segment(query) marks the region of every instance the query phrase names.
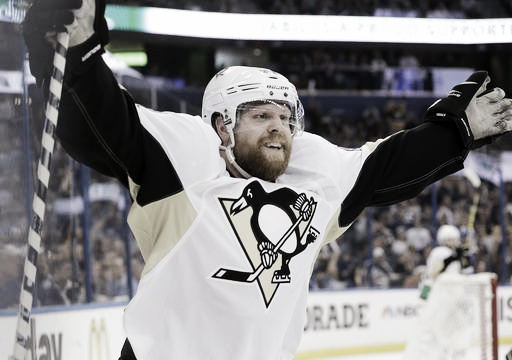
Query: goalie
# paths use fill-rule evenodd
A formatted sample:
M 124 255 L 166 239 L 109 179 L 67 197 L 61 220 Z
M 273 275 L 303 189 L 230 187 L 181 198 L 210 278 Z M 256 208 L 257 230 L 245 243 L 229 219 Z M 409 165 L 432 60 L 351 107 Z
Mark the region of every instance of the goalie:
M 469 151 L 512 129 L 512 103 L 499 88 L 486 90 L 490 79 L 486 71 L 478 71 L 429 108 L 421 125 L 355 149 L 341 148 L 316 135 L 304 131 L 304 112 L 295 86 L 283 76 L 269 69 L 239 66 L 223 69 L 213 77 L 205 88 L 201 116 L 151 110 L 135 103 L 129 93 L 119 85 L 101 57 L 103 47 L 108 41 L 108 31 L 104 17 L 105 2 L 100 0 L 36 0 L 27 13 L 23 28 L 32 73 L 43 88 L 47 86 L 53 49 L 51 44 L 56 32 L 68 28 L 70 40 L 57 132 L 61 144 L 75 159 L 117 180 L 129 189 L 133 203 L 127 218 L 145 261 L 145 267 L 136 293 L 124 312 L 124 324 L 127 337 L 121 356 L 122 360 L 188 359 L 290 360 L 294 357 L 302 336 L 310 274 L 321 246 L 338 239 L 366 207 L 395 203 L 415 196 L 430 184 L 461 169 Z

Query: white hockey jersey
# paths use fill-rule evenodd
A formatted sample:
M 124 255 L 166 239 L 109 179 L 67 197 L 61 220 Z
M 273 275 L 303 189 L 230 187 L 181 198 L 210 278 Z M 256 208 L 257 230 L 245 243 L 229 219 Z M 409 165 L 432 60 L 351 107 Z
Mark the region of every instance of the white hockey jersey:
M 144 207 L 134 204 L 129 215 L 129 223 L 139 243 L 147 264 L 136 294 L 126 310 L 125 321 L 126 331 L 137 359 L 185 359 L 189 360 L 222 359 L 292 359 L 299 344 L 305 318 L 306 299 L 311 271 L 320 246 L 342 234 L 337 222 L 341 202 L 353 186 L 369 149 L 345 150 L 309 133 L 295 138 L 288 170 L 274 183 L 253 179 L 230 178 L 218 151 L 219 137 L 199 117 L 170 113 L 161 113 L 138 107 L 139 116 L 143 125 L 160 143 L 170 159 L 183 184 L 183 191 Z M 269 269 L 262 265 L 257 244 L 267 238 L 277 247 L 278 258 Z M 299 212 L 304 204 L 309 208 L 306 214 Z M 136 198 L 137 185 L 133 185 L 132 196 Z
M 435 279 L 439 276 L 441 272 L 456 273 L 462 273 L 462 268 L 461 264 L 459 260 L 453 261 L 452 260 L 449 264 L 445 264 L 445 260 L 451 257 L 455 256 L 455 250 L 446 246 L 437 246 L 431 250 L 426 262 L 426 270 L 425 272 L 428 278 Z

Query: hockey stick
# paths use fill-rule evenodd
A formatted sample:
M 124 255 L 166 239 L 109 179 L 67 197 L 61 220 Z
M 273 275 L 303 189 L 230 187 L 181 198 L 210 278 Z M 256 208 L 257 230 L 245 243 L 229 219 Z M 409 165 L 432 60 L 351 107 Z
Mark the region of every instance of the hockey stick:
M 49 86 L 49 96 L 46 105 L 46 111 L 41 143 L 41 150 L 37 170 L 37 183 L 33 198 L 31 223 L 28 235 L 28 247 L 24 267 L 24 271 L 20 295 L 19 310 L 17 322 L 16 337 L 12 359 L 17 360 L 24 360 L 27 351 L 28 339 L 30 335 L 30 320 L 36 280 L 37 260 L 40 250 L 41 236 L 45 212 L 50 173 L 52 155 L 54 148 L 59 106 L 61 97 L 66 57 L 69 41 L 69 36 L 67 32 L 57 33 L 57 40 L 53 62 L 53 70 Z

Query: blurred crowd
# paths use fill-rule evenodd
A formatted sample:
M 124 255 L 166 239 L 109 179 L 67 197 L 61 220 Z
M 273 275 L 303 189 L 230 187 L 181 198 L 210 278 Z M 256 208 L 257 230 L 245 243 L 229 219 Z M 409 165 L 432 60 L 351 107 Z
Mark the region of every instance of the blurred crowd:
M 433 64 L 428 53 L 419 58 L 406 50 L 395 49 L 375 50 L 354 50 L 331 48 L 324 49 L 316 48 L 307 50 L 302 49 L 278 51 L 271 59 L 274 68 L 281 73 L 286 75 L 298 88 L 321 89 L 368 90 L 401 91 L 432 91 L 433 87 L 431 71 L 429 67 Z M 463 63 L 456 55 L 444 58 L 444 66 L 449 67 L 455 64 L 460 68 Z
M 427 256 L 435 244 L 435 228 L 445 223 L 456 225 L 462 232 L 464 241 L 471 248 L 473 265 L 476 271 L 492 271 L 498 273 L 501 282 L 508 283 L 512 264 L 512 244 L 510 237 L 512 214 L 512 203 L 506 203 L 507 241 L 503 248 L 502 241 L 498 186 L 484 181 L 477 190 L 462 175 L 449 177 L 424 190 L 418 197 L 395 205 L 367 209 L 341 238 L 322 249 L 314 270 L 310 285 L 312 289 L 340 289 L 358 287 L 417 287 L 423 273 Z M 126 199 L 113 197 L 92 197 L 88 207 L 84 207 L 82 189 L 83 184 L 113 186 L 112 180 L 94 172 L 89 172 L 69 158 L 58 144 L 53 159 L 54 176 L 50 187 L 46 222 L 43 234 L 43 247 L 38 259 L 37 305 L 62 305 L 79 303 L 128 300 L 135 290 L 143 268 L 143 262 L 135 242 L 125 225 Z M 320 134 L 340 146 L 357 147 L 367 140 L 374 140 L 414 125 L 421 121 L 421 114 L 409 109 L 407 97 L 400 100 L 391 99 L 378 106 L 369 97 L 367 106 L 356 116 L 336 109 L 324 111 L 322 104 L 306 103 L 307 124 L 308 130 Z M 0 236 L 0 260 L 2 265 L 0 284 L 3 290 L 0 299 L 1 308 L 16 307 L 26 240 L 23 228 L 9 232 L 6 228 L 13 227 L 15 219 L 11 217 L 11 224 L 3 221 Z M 22 178 L 13 172 L 14 182 L 7 183 L 5 177 L 1 178 L 11 194 L 19 199 L 1 197 L 2 220 L 9 220 L 7 210 L 23 204 Z M 11 130 L 9 138 L 3 137 L 2 159 L 19 157 L 20 139 Z M 476 190 L 481 195 L 473 231 L 468 228 L 468 216 Z M 34 93 L 32 111 L 32 117 L 41 116 L 42 107 Z M 17 224 L 18 228 L 27 224 L 22 206 L 16 217 L 25 220 Z M 486 147 L 484 151 L 492 153 L 500 150 L 500 143 Z M 512 199 L 512 184 L 506 183 L 506 199 Z M 36 129 L 31 141 L 37 142 Z M 126 272 L 129 263 L 131 276 Z

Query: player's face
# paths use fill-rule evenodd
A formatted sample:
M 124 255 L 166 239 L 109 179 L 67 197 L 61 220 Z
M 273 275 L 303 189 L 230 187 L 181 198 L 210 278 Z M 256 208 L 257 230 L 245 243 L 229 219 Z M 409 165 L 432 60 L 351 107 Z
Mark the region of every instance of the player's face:
M 291 111 L 287 106 L 275 103 L 264 103 L 257 105 L 252 105 L 241 111 L 237 124 L 234 130 L 235 140 L 234 154 L 237 162 L 242 168 L 252 175 L 264 180 L 273 181 L 285 171 L 288 165 L 291 152 L 292 136 L 290 127 L 291 115 Z

